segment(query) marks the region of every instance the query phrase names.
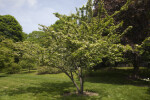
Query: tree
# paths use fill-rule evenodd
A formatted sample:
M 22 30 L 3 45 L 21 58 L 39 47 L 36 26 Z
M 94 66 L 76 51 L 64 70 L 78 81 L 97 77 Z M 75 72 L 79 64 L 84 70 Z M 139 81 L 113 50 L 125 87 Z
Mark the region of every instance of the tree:
M 148 37 L 143 41 L 141 46 L 144 50 L 143 54 L 149 58 L 150 56 L 149 52 L 150 54 L 150 37 Z
M 17 60 L 16 57 L 16 52 L 14 51 L 15 45 L 14 47 L 15 43 L 10 39 L 3 39 L 0 43 L 0 69 L 6 72 L 11 74 L 19 72 L 20 70 L 21 69 L 16 60 Z
M 133 27 L 127 34 L 123 36 L 121 40 L 122 40 L 122 44 L 128 44 L 132 47 L 132 51 L 128 52 L 129 54 L 126 55 L 129 61 L 133 64 L 134 70 L 133 69 L 134 77 L 138 76 L 139 69 L 141 57 L 139 53 L 139 51 L 137 51 L 137 45 L 141 45 L 144 40 L 148 37 L 149 37 L 150 29 L 149 31 L 150 23 L 150 15 L 149 10 L 150 12 L 150 5 L 149 7 L 150 1 L 150 0 L 132 0 L 128 8 L 128 10 L 122 12 L 114 17 L 115 18 L 115 22 L 117 23 L 123 20 L 124 22 L 123 27 L 119 30 L 123 30 L 130 25 L 130 26 L 134 26 Z M 109 14 L 111 14 L 115 12 L 115 11 L 120 9 L 121 7 L 127 0 L 104 0 L 105 7 Z M 98 16 L 98 2 L 99 4 L 100 0 L 94 0 L 95 6 L 94 12 L 94 16 Z
M 27 41 L 32 41 L 30 42 L 39 43 L 37 44 L 41 43 L 41 39 L 43 39 L 43 37 L 46 37 L 44 32 L 42 31 L 33 31 L 33 32 L 28 34 L 27 39 Z
M 21 25 L 19 23 L 13 16 L 9 15 L 0 15 L 0 35 L 5 37 L 6 38 L 13 39 L 15 41 L 22 41 L 23 39 L 23 34 Z
M 63 26 L 64 25 L 63 22 L 64 21 L 58 20 L 54 23 L 56 24 L 54 24 L 49 27 L 51 28 L 55 31 L 57 32 L 64 29 Z
M 17 58 L 19 58 L 19 62 L 18 62 L 21 67 L 23 68 L 27 68 L 30 73 L 31 68 L 35 68 L 34 67 L 39 65 L 40 59 L 41 56 L 40 56 L 42 49 L 38 44 L 33 43 L 29 41 L 26 41 L 22 42 L 17 42 L 15 45 L 15 50 Z
M 141 55 L 141 57 L 145 64 L 146 61 L 147 63 L 147 67 L 149 67 L 150 69 L 150 37 L 147 37 L 142 43 L 142 44 L 138 46 L 138 50 L 140 55 Z
M 43 47 L 47 48 L 49 45 L 50 44 L 49 39 L 49 34 L 46 33 L 42 31 L 34 31 L 28 35 L 26 41 L 29 41 L 33 43 L 38 44 L 42 47 Z
M 11 56 L 12 56 L 12 50 L 10 49 L 6 46 L 4 46 L 4 41 L 0 43 L 0 69 L 1 69 L 8 66 L 9 63 L 13 61 L 11 60 L 13 60 Z M 9 40 L 9 42 L 10 42 L 10 41 Z
M 93 17 L 93 12 L 92 8 L 93 8 L 92 0 L 88 0 L 87 4 L 86 6 L 79 9 L 77 9 L 77 13 L 69 16 L 63 15 L 61 15 L 57 13 L 55 13 L 56 18 L 57 17 L 64 23 L 63 30 L 61 29 L 56 32 L 49 27 L 43 26 L 43 30 L 47 33 L 49 34 L 49 36 L 50 46 L 48 47 L 49 57 L 48 56 L 49 61 L 49 65 L 52 66 L 56 67 L 62 70 L 71 80 L 77 89 L 77 90 L 79 94 L 83 94 L 84 75 L 83 72 L 87 69 L 101 62 L 103 57 L 108 57 L 111 63 L 118 62 L 124 59 L 122 57 L 122 52 L 127 49 L 131 47 L 127 46 L 124 46 L 120 44 L 120 38 L 132 27 L 129 27 L 120 34 L 119 35 L 117 29 L 122 26 L 123 23 L 115 24 L 114 21 L 113 16 L 114 16 L 120 12 L 121 11 L 117 11 L 112 15 L 108 15 L 106 11 L 103 6 L 103 2 L 99 2 L 99 12 L 97 17 Z M 75 80 L 75 76 L 76 74 L 79 79 L 80 83 L 80 88 L 78 85 Z M 120 9 L 122 10 L 126 9 L 128 5 L 129 1 Z

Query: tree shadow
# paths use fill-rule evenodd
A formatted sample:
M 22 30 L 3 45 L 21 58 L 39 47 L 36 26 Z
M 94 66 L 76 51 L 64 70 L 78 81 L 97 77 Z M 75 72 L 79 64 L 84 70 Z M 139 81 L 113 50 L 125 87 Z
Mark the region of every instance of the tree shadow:
M 8 77 L 10 75 L 6 74 L 0 74 L 0 78 Z
M 148 90 L 147 89 L 147 94 L 149 94 L 150 96 L 150 86 Z
M 8 77 L 4 75 L 2 76 L 0 76 L 0 78 L 4 77 Z
M 85 80 L 88 82 L 95 83 L 102 83 L 109 84 L 124 85 L 128 85 L 143 86 L 149 86 L 150 84 L 150 82 L 145 81 L 138 79 L 134 79 L 130 78 L 131 73 L 132 75 L 132 70 L 124 70 L 114 69 L 116 70 L 112 69 L 114 70 L 103 70 L 95 72 L 92 72 L 88 74 Z
M 27 70 L 22 70 L 20 74 L 25 74 L 34 73 L 38 71 L 36 70 L 29 70 L 31 71 Z
M 5 93 L 11 96 L 14 95 L 28 93 L 33 93 L 35 95 L 39 93 L 41 93 L 45 92 L 49 94 L 55 94 L 60 93 L 60 94 L 64 92 L 66 90 L 71 87 L 73 87 L 73 86 L 70 82 L 56 83 L 49 83 L 43 82 L 45 83 L 42 83 L 38 85 L 36 84 L 35 86 L 31 87 L 18 87 L 17 89 L 13 90 L 4 91 Z
M 7 90 L 1 91 L 5 94 L 9 96 L 21 95 L 22 94 L 30 93 L 37 97 L 37 98 L 39 97 L 46 98 L 46 97 L 48 98 L 49 96 L 49 99 L 45 99 L 47 100 L 51 100 L 50 98 L 52 98 L 58 100 L 70 100 L 71 98 L 75 98 L 72 100 L 76 99 L 75 100 L 79 99 L 79 100 L 83 99 L 81 100 L 88 100 L 86 99 L 90 98 L 94 99 L 95 97 L 82 96 L 82 95 L 79 96 L 75 94 L 65 96 L 67 95 L 64 95 L 71 92 L 75 93 L 76 91 L 76 89 L 75 89 L 73 84 L 70 82 L 54 83 L 44 82 L 46 83 L 41 83 L 40 85 L 36 85 L 32 87 L 20 87 L 14 90 L 15 89 L 9 90 Z M 102 95 L 100 98 L 99 96 L 99 100 L 100 100 L 101 97 L 102 99 Z

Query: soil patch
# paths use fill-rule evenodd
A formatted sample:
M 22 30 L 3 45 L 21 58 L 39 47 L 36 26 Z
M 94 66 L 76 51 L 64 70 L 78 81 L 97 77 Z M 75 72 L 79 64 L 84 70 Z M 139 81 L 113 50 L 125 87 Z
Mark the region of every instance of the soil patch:
M 91 92 L 85 91 L 84 90 L 83 96 L 98 96 L 98 93 Z M 76 92 L 68 92 L 63 94 L 65 95 L 63 96 L 66 96 L 75 95 L 73 94 L 81 96 L 83 94 L 79 94 Z

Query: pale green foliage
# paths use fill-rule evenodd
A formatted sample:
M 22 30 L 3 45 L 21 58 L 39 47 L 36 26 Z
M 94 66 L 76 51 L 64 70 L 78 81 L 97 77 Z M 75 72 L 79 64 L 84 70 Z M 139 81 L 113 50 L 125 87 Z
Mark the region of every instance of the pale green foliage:
M 33 43 L 38 44 L 42 47 L 44 46 L 47 47 L 47 44 L 48 46 L 46 39 L 47 41 L 47 34 L 42 31 L 33 31 L 32 33 L 28 34 L 26 41 L 29 41 Z
M 27 41 L 23 41 L 25 42 L 17 42 L 15 46 L 16 52 L 16 56 L 18 56 L 20 60 L 19 63 L 22 68 L 28 68 L 29 70 L 34 67 L 38 65 L 40 62 L 39 63 L 40 57 L 40 56 L 42 48 L 37 44 L 32 44 L 34 43 Z
M 47 66 L 41 66 L 43 67 L 38 67 L 37 72 L 37 74 L 54 74 L 62 72 L 58 69 L 59 68 L 53 67 L 55 68 Z
M 139 56 L 144 56 L 142 57 L 148 58 L 146 57 L 150 58 L 149 56 L 150 54 L 150 37 L 148 37 L 141 43 L 143 44 L 138 45 L 140 44 L 136 44 L 135 43 L 134 48 L 127 49 L 133 52 L 137 52 Z M 145 60 L 146 60 L 146 59 L 145 58 Z
M 150 51 L 149 48 L 150 50 L 149 46 L 150 48 L 150 37 L 148 37 L 143 41 L 141 46 L 147 50 L 148 51 Z M 145 48 L 148 47 L 147 49 Z
M 131 47 L 133 48 L 129 47 L 127 51 L 129 52 L 126 52 L 127 61 L 132 63 L 134 68 L 134 69 L 138 67 L 140 67 L 140 65 L 138 64 L 142 63 L 146 64 L 144 66 L 148 65 L 149 62 L 150 64 L 149 60 L 150 62 L 150 37 L 148 37 L 141 43 L 143 44 L 136 44 L 133 46 Z M 134 73 L 136 73 L 140 70 L 135 70 Z
M 5 41 L 4 39 L 1 43 L 0 41 L 0 68 L 4 68 L 5 66 L 5 68 L 10 66 L 12 62 L 13 64 L 14 61 L 13 56 L 13 52 L 12 48 L 13 46 L 13 42 L 11 40 L 7 39 Z
M 0 43 L 0 69 L 8 73 L 15 73 L 19 72 L 21 68 L 18 64 L 16 60 L 16 53 L 14 49 L 16 47 L 14 46 L 15 44 L 12 40 L 8 39 L 3 39 Z
M 29 69 L 36 67 L 40 65 L 44 62 L 46 61 L 42 61 L 46 58 L 43 57 L 44 48 L 40 47 L 39 44 L 35 44 L 35 43 L 29 41 L 19 42 L 15 42 L 15 44 L 12 40 L 8 39 L 4 39 L 4 37 L 0 43 L 0 69 L 1 69 L 8 73 L 15 73 L 19 72 L 23 67 L 23 69 L 27 69 L 31 70 Z
M 100 9 L 98 17 L 93 17 L 93 7 L 92 0 L 88 0 L 87 5 L 82 7 L 83 8 L 77 9 L 77 14 L 71 14 L 70 16 L 62 15 L 55 13 L 55 16 L 59 18 L 60 21 L 64 23 L 63 29 L 58 30 L 56 31 L 54 30 L 50 27 L 43 26 L 43 30 L 50 35 L 49 36 L 50 45 L 48 50 L 49 54 L 49 65 L 60 68 L 63 72 L 67 74 L 73 82 L 77 88 L 78 92 L 81 93 L 83 92 L 83 78 L 82 69 L 84 68 L 86 69 L 92 67 L 97 64 L 101 62 L 102 62 L 102 58 L 109 58 L 109 59 L 111 63 L 118 62 L 123 60 L 122 56 L 122 52 L 128 49 L 130 47 L 128 46 L 124 46 L 120 44 L 120 38 L 132 27 L 128 27 L 122 34 L 117 31 L 123 24 L 123 22 L 116 24 L 114 22 L 113 15 L 109 16 L 103 6 L 103 2 L 102 1 L 99 5 Z M 79 90 L 75 82 L 73 77 L 73 73 L 77 73 L 78 77 L 79 75 L 80 81 L 81 89 Z M 126 8 L 128 6 L 124 6 L 121 10 Z
M 148 61 L 149 63 L 150 57 L 150 37 L 147 37 L 142 43 L 140 46 L 139 44 L 137 49 L 139 53 L 142 57 L 144 60 L 144 61 Z
M 73 14 L 70 16 L 61 15 L 57 13 L 55 13 L 56 17 L 57 17 L 62 21 L 64 22 L 64 26 L 65 30 L 60 30 L 60 32 L 50 32 L 51 36 L 52 46 L 50 46 L 52 53 L 53 51 L 52 55 L 50 56 L 55 55 L 53 60 L 54 59 L 61 62 L 62 63 L 58 64 L 55 63 L 57 61 L 51 61 L 57 65 L 55 66 L 59 66 L 63 63 L 64 64 L 69 64 L 64 66 L 70 66 L 71 68 L 75 66 L 82 67 L 91 67 L 96 64 L 101 62 L 103 57 L 107 57 L 109 58 L 111 62 L 117 61 L 118 62 L 122 60 L 122 52 L 125 47 L 119 43 L 120 41 L 121 36 L 126 33 L 131 27 L 127 28 L 123 33 L 123 34 L 118 34 L 117 29 L 122 26 L 123 22 L 120 23 L 116 25 L 114 24 L 114 20 L 112 16 L 107 15 L 107 13 L 103 14 L 105 10 L 102 6 L 101 12 L 101 16 L 93 18 L 92 13 L 93 13 L 91 0 L 89 0 L 86 7 L 83 6 L 80 10 L 77 10 L 77 14 Z M 48 32 L 50 31 L 47 28 Z M 70 64 L 66 63 L 69 62 Z

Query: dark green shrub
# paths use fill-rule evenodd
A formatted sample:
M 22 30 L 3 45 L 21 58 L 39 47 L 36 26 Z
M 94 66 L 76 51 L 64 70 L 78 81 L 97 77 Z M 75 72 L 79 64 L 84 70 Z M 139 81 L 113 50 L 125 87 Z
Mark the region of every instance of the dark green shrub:
M 40 74 L 38 75 L 43 74 L 56 74 L 62 72 L 57 68 L 46 66 L 41 66 L 43 67 L 39 67 L 37 71 L 37 74 Z
M 20 65 L 16 63 L 12 63 L 9 67 L 5 69 L 5 72 L 9 74 L 15 74 L 20 72 L 21 70 L 21 66 Z

